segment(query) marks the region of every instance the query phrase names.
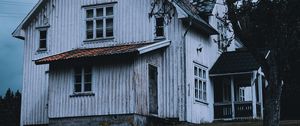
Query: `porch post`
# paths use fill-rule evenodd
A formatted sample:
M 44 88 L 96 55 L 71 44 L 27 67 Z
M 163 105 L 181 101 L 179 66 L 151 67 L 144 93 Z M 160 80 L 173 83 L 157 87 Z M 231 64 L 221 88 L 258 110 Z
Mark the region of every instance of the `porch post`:
M 262 80 L 262 76 L 260 73 L 258 80 L 259 78 L 258 83 L 259 96 L 260 110 L 261 114 L 261 118 L 263 118 L 263 96 L 262 91 L 263 87 L 262 83 L 263 79 Z
M 256 103 L 257 99 L 256 101 L 256 81 L 255 83 L 256 77 L 256 73 L 258 72 L 253 72 L 251 79 L 251 83 L 252 95 L 252 105 L 253 117 L 254 119 L 257 118 Z
M 232 74 L 231 79 L 231 96 L 232 110 L 232 119 L 236 118 L 235 117 L 235 107 L 234 103 L 235 99 L 233 98 L 235 98 L 234 93 L 234 77 Z

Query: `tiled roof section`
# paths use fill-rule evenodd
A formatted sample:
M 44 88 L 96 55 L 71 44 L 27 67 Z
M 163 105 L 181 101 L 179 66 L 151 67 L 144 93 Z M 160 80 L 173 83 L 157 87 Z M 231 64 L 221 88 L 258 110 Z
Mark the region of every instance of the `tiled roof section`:
M 119 45 L 115 46 L 105 47 L 94 48 L 86 49 L 77 49 L 51 56 L 40 59 L 35 61 L 36 64 L 44 64 L 59 61 L 75 59 L 84 58 L 95 57 L 100 56 L 115 55 L 128 53 L 132 53 L 137 52 L 137 49 L 154 43 L 135 43 L 133 44 Z
M 256 70 L 259 68 L 259 64 L 256 61 L 252 54 L 247 51 L 237 51 L 233 52 L 227 52 L 223 53 L 214 65 L 210 71 L 210 75 L 219 74 L 237 73 L 240 72 L 247 72 L 251 71 Z

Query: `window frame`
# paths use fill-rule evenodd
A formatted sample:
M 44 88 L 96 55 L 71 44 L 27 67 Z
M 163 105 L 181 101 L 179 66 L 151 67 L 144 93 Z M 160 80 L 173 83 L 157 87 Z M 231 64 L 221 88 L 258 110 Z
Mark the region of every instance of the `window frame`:
M 85 7 L 84 12 L 85 13 L 84 20 L 84 26 L 85 24 L 84 31 L 84 40 L 87 41 L 99 40 L 106 39 L 113 39 L 115 35 L 115 25 L 114 20 L 115 10 L 114 3 L 110 4 L 100 5 L 91 6 L 87 7 Z M 92 21 L 93 23 L 93 30 L 92 37 L 90 38 L 88 38 L 88 28 L 87 23 L 88 21 Z M 107 20 L 110 20 L 108 19 L 112 19 L 112 25 L 109 29 L 107 26 Z M 107 15 L 107 8 L 112 8 L 112 15 Z M 102 28 L 98 28 L 97 25 L 97 21 L 102 21 Z M 102 36 L 100 37 L 97 36 L 97 30 L 102 30 Z M 107 33 L 108 29 L 112 30 L 112 36 L 107 36 Z M 92 17 L 88 17 L 88 11 L 91 10 L 92 10 L 93 15 Z M 98 9 L 102 9 L 102 15 L 99 16 L 97 15 Z
M 76 67 L 72 70 L 74 71 L 73 75 L 74 79 L 73 84 L 73 94 L 81 94 L 92 93 L 93 91 L 93 67 L 89 66 L 84 66 L 86 67 Z M 87 91 L 85 90 L 87 83 L 91 84 L 90 85 L 90 90 Z M 76 85 L 80 85 L 80 91 L 76 91 Z M 90 76 L 90 82 L 87 82 L 86 81 L 86 76 Z M 80 82 L 78 83 L 76 79 L 78 79 L 75 77 L 79 75 L 80 77 Z M 90 71 L 88 74 L 86 71 L 88 68 Z M 79 71 L 80 69 L 80 74 L 76 73 L 78 69 Z
M 193 69 L 194 69 L 193 78 L 194 87 L 193 92 L 194 101 L 197 103 L 201 103 L 208 104 L 208 99 L 207 95 L 208 95 L 207 91 L 208 83 L 208 68 L 198 63 L 194 62 Z M 202 72 L 199 72 L 200 71 Z
M 48 47 L 48 29 L 46 28 L 40 28 L 42 29 L 38 29 L 39 33 L 38 46 L 38 51 L 47 51 Z M 45 32 L 45 38 L 42 39 L 41 36 L 42 38 L 41 33 L 41 32 Z M 42 43 L 41 45 L 42 41 L 46 42 L 44 43 L 45 47 L 43 48 L 41 47 Z
M 164 17 L 155 17 L 154 21 L 155 19 L 155 37 L 156 39 L 165 38 L 166 37 L 165 28 L 166 28 L 165 21 Z M 162 36 L 158 36 L 157 33 L 159 32 L 157 32 L 159 28 L 160 30 L 160 27 L 163 31 L 162 32 L 163 35 Z M 162 23 L 163 25 L 162 26 L 158 26 L 158 19 L 162 19 Z

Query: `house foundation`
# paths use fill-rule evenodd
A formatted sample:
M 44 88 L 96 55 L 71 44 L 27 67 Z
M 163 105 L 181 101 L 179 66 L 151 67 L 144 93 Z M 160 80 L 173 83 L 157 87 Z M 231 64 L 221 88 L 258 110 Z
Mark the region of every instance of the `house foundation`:
M 49 126 L 171 126 L 179 122 L 175 119 L 163 119 L 151 116 L 146 116 L 133 114 L 129 114 L 127 115 L 114 115 L 102 116 L 84 117 L 64 118 L 60 118 L 50 119 L 49 122 Z

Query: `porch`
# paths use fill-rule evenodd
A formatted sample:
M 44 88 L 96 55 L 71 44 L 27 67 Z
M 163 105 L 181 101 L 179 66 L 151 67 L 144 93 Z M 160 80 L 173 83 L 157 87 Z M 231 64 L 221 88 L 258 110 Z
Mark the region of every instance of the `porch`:
M 266 82 L 263 74 L 260 69 L 258 64 L 256 63 L 254 59 L 248 52 L 244 51 L 239 51 L 235 52 L 227 52 L 221 55 L 221 56 L 213 67 L 210 72 L 210 76 L 213 82 L 214 86 L 214 120 L 226 120 L 263 119 L 263 86 Z
M 262 86 L 263 76 L 257 73 L 258 72 L 253 72 L 253 73 L 238 75 L 225 76 L 215 77 L 214 80 L 214 86 L 215 92 L 214 97 L 215 101 L 214 108 L 214 117 L 217 121 L 219 119 L 223 120 L 242 119 L 262 119 L 263 107 Z

